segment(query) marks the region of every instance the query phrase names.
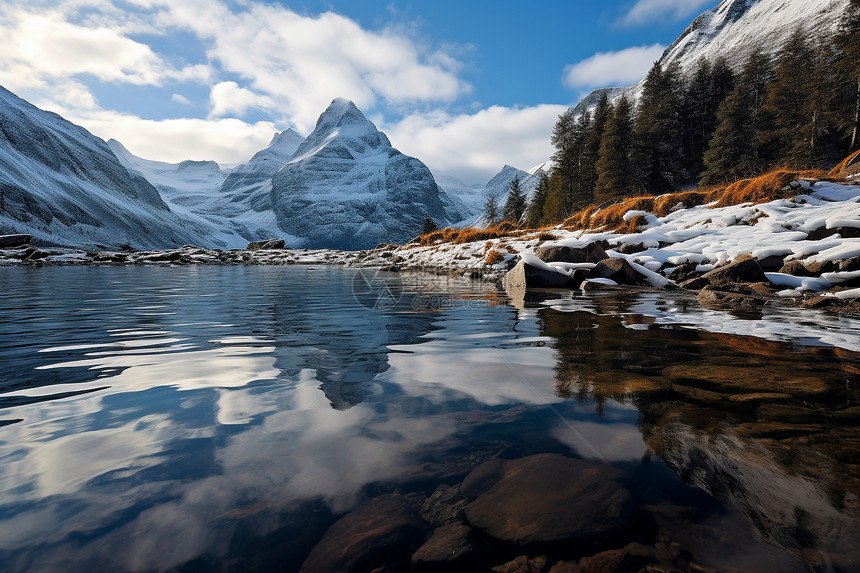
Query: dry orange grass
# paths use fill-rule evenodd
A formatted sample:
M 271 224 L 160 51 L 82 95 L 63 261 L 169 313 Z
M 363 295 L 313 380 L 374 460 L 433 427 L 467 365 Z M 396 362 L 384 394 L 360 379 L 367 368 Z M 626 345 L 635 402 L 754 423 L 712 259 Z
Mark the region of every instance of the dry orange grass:
M 602 229 L 625 233 L 635 232 L 637 226 L 643 224 L 642 217 L 635 217 L 630 221 L 625 221 L 624 216 L 629 210 L 651 212 L 654 207 L 654 197 L 650 196 L 627 198 L 619 203 L 600 209 L 595 206 L 590 206 L 567 219 L 563 224 L 563 228 L 570 230 Z
M 485 265 L 490 266 L 500 263 L 504 260 L 504 256 L 497 251 L 493 250 L 488 252 L 485 261 Z
M 492 227 L 484 229 L 469 228 L 459 229 L 447 228 L 421 236 L 420 241 L 420 246 L 430 246 L 442 243 L 446 243 L 461 244 L 518 235 L 526 232 L 521 230 L 515 225 L 509 222 L 504 222 Z
M 758 204 L 778 199 L 791 198 L 800 191 L 787 188 L 790 183 L 797 180 L 819 181 L 824 180 L 839 181 L 838 167 L 828 174 L 819 170 L 801 170 L 781 168 L 757 177 L 741 180 L 726 186 L 716 186 L 690 191 L 662 195 L 658 197 L 646 196 L 627 198 L 616 204 L 601 208 L 591 205 L 574 214 L 562 223 L 562 228 L 569 230 L 594 230 L 613 231 L 626 234 L 635 233 L 644 222 L 644 218 L 637 216 L 626 222 L 623 216 L 629 211 L 645 211 L 660 217 L 668 215 L 680 204 L 684 208 L 713 203 L 713 207 L 725 207 L 746 203 Z M 460 244 L 522 235 L 530 233 L 509 222 L 503 222 L 493 227 L 484 229 L 456 229 L 448 228 L 421 236 L 420 246 L 427 246 L 445 243 Z M 860 155 L 860 151 L 845 160 L 840 166 L 849 165 Z M 555 236 L 543 233 L 537 236 L 541 240 L 556 240 Z M 549 231 L 555 229 L 550 226 L 537 231 Z M 492 246 L 489 241 L 485 247 L 486 254 Z
M 850 155 L 832 170 L 828 174 L 828 176 L 833 177 L 841 177 L 845 175 L 845 170 L 854 163 L 855 159 L 860 158 L 860 149 Z
M 804 171 L 781 168 L 760 176 L 735 182 L 727 186 L 715 186 L 692 191 L 667 194 L 657 197 L 644 196 L 625 199 L 616 204 L 600 209 L 594 206 L 590 206 L 568 218 L 563 224 L 563 228 L 570 230 L 597 230 L 612 231 L 628 234 L 636 232 L 637 227 L 645 223 L 639 216 L 625 222 L 623 218 L 628 211 L 647 211 L 659 217 L 668 216 L 679 204 L 686 208 L 712 203 L 714 207 L 726 207 L 746 203 L 757 204 L 783 198 L 791 198 L 799 192 L 792 189 L 786 189 L 792 181 L 801 180 L 817 181 L 822 180 L 837 180 L 832 175 L 828 176 L 823 171 L 813 170 Z
M 757 204 L 775 200 L 789 198 L 795 196 L 797 192 L 786 188 L 792 181 L 801 180 L 822 180 L 828 176 L 822 171 L 818 170 L 799 171 L 781 168 L 760 176 L 735 182 L 720 191 L 718 187 L 713 190 L 713 199 L 717 201 L 715 208 L 732 206 L 744 203 L 750 203 Z
M 676 207 L 680 205 L 684 208 L 688 208 L 704 204 L 710 201 L 711 190 L 696 190 L 684 192 L 667 194 L 659 196 L 654 199 L 654 207 L 652 213 L 656 216 L 663 217 L 671 213 Z

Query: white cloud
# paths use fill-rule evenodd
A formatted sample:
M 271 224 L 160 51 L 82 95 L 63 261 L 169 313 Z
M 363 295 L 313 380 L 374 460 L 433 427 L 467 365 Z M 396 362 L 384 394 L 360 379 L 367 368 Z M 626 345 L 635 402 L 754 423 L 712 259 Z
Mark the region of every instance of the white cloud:
M 691 16 L 704 6 L 710 4 L 714 4 L 713 0 L 638 0 L 634 6 L 619 20 L 620 25 L 633 26 L 643 25 L 663 19 L 669 19 L 675 21 Z
M 241 87 L 235 82 L 230 81 L 216 84 L 210 89 L 210 118 L 234 115 L 239 116 L 245 115 L 249 108 L 270 108 L 274 105 L 270 98 L 256 94 L 250 90 Z
M 84 127 L 94 134 L 106 140 L 112 138 L 118 140 L 135 155 L 149 159 L 170 162 L 177 162 L 188 159 L 203 160 L 213 160 L 221 164 L 230 165 L 246 161 L 258 151 L 265 148 L 271 140 L 275 132 L 270 123 L 261 121 L 252 124 L 233 118 L 213 119 L 183 118 L 159 120 L 144 119 L 133 115 L 113 111 L 99 110 L 89 112 L 45 105 L 41 106 L 58 113 L 70 121 Z
M 177 93 L 171 94 L 171 100 L 182 105 L 192 105 L 191 101 L 186 97 Z
M 4 48 L 0 61 L 0 81 L 12 89 L 24 87 L 41 87 L 77 76 L 89 75 L 103 81 L 128 83 L 136 85 L 162 85 L 165 80 L 206 80 L 210 72 L 207 66 L 192 66 L 176 69 L 165 62 L 147 45 L 131 40 L 119 26 L 98 25 L 90 27 L 68 22 L 68 15 L 58 11 L 42 13 L 7 8 L 0 13 L 0 24 L 4 38 Z
M 279 5 L 248 2 L 242 12 L 232 12 L 222 3 L 197 0 L 173 0 L 162 3 L 156 21 L 163 26 L 190 30 L 209 45 L 207 55 L 226 71 L 239 77 L 255 94 L 268 98 L 283 115 L 282 119 L 304 131 L 312 129 L 323 105 L 336 97 L 347 97 L 366 110 L 381 102 L 406 106 L 430 102 L 450 102 L 470 91 L 470 86 L 458 77 L 460 62 L 446 53 L 427 49 L 400 30 L 367 31 L 346 17 L 329 12 L 314 16 L 301 15 Z
M 665 47 L 659 44 L 648 46 L 631 47 L 615 52 L 601 52 L 577 63 L 566 66 L 563 75 L 563 83 L 567 86 L 573 88 L 590 88 L 624 86 L 634 84 L 643 78 L 653 64 L 661 57 Z
M 13 0 L 0 8 L 0 34 L 9 39 L 6 50 L 0 52 L 0 83 L 44 108 L 54 111 L 105 139 L 116 138 L 137 155 L 156 160 L 212 159 L 227 164 L 242 162 L 269 143 L 274 129 L 270 123 L 238 120 L 254 108 L 264 108 L 275 124 L 309 134 L 328 102 L 339 95 L 351 99 L 371 117 L 380 118 L 393 109 L 406 116 L 398 122 L 376 121 L 403 151 L 420 158 L 436 173 L 456 175 L 469 182 L 485 182 L 507 162 L 525 169 L 546 160 L 552 152 L 549 140 L 552 126 L 565 107 L 549 105 L 526 108 L 491 107 L 468 115 L 425 111 L 454 101 L 471 92 L 471 86 L 458 76 L 464 65 L 457 56 L 470 47 L 423 44 L 415 28 L 402 27 L 368 30 L 349 18 L 330 12 L 317 15 L 298 14 L 285 7 L 256 0 L 243 0 L 240 7 L 217 0 L 129 0 L 122 9 L 107 0 L 63 0 L 56 2 Z M 208 118 L 145 119 L 118 109 L 102 109 L 91 91 L 93 77 L 101 81 L 160 86 L 170 82 L 194 81 L 210 87 Z M 182 53 L 161 53 L 141 40 L 141 33 L 166 36 L 179 32 L 197 39 L 191 50 L 205 50 L 205 64 L 185 66 Z M 167 89 L 164 97 L 185 105 L 191 103 L 182 94 Z M 139 6 L 144 12 L 128 11 L 127 6 Z
M 485 183 L 507 163 L 526 170 L 545 161 L 553 154 L 550 138 L 553 126 L 567 106 L 555 105 L 541 105 L 536 107 L 516 108 L 493 106 L 473 114 L 452 115 L 442 112 L 412 115 L 386 129 L 394 146 L 409 155 L 417 157 L 427 164 L 435 175 L 450 174 L 455 175 L 468 184 Z

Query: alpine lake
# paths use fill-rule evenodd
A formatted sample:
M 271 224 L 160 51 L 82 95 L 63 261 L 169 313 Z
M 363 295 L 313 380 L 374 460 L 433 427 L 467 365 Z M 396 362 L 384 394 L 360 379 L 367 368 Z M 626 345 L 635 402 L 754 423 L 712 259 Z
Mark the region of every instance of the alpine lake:
M 769 306 L 757 315 L 734 315 L 700 308 L 689 293 L 675 291 L 509 294 L 478 280 L 322 266 L 0 267 L 0 570 L 5 572 L 392 571 L 860 571 L 860 318 Z

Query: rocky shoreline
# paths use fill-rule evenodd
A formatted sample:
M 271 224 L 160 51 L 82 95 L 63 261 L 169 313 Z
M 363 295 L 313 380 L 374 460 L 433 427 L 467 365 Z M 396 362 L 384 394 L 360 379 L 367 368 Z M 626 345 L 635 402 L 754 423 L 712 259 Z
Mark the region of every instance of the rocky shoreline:
M 553 237 L 545 235 L 528 238 L 517 237 L 514 249 L 503 239 L 490 240 L 477 252 L 474 245 L 444 245 L 431 250 L 412 242 L 406 245 L 380 245 L 375 249 L 359 251 L 342 251 L 322 249 L 286 249 L 282 240 L 251 242 L 246 249 L 217 250 L 190 245 L 159 251 L 140 251 L 128 246 L 121 249 L 86 250 L 32 246 L 28 235 L 0 235 L 0 266 L 131 265 L 221 265 L 225 266 L 334 265 L 356 268 L 375 268 L 390 272 L 420 272 L 471 277 L 476 280 L 496 282 L 516 298 L 522 291 L 536 289 L 565 289 L 589 293 L 627 289 L 678 288 L 696 291 L 699 305 L 710 309 L 754 313 L 767 304 L 783 304 L 850 314 L 860 314 L 860 256 L 824 263 L 804 264 L 799 261 L 781 262 L 777 267 L 774 259 L 762 261 L 746 253 L 720 265 L 682 264 L 661 269 L 664 274 L 650 270 L 613 251 L 605 239 L 575 247 L 552 244 Z M 786 292 L 784 286 L 792 284 L 812 284 L 817 280 L 834 286 L 823 291 Z M 497 262 L 488 254 L 503 251 Z

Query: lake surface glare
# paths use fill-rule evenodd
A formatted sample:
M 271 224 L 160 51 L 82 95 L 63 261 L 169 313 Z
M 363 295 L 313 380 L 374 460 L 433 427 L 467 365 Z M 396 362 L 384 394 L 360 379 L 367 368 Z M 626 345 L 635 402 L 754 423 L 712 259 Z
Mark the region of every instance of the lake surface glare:
M 539 570 L 573 571 L 573 563 L 613 563 L 627 569 L 747 571 L 860 571 L 860 319 L 774 308 L 754 318 L 704 310 L 685 292 L 606 293 L 586 296 L 559 292 L 514 299 L 477 280 L 327 267 L 150 267 L 0 268 L 0 564 L 1 571 L 275 571 L 370 570 L 483 571 L 517 560 Z

